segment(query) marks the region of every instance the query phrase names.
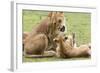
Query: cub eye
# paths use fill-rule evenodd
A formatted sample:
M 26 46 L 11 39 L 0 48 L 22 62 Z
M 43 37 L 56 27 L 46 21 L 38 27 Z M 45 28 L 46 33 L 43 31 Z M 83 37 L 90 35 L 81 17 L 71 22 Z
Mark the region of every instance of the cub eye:
M 60 23 L 63 21 L 60 19 L 57 21 Z
M 65 40 L 69 39 L 67 38 L 69 37 L 65 37 Z
M 56 25 L 56 22 L 53 24 Z

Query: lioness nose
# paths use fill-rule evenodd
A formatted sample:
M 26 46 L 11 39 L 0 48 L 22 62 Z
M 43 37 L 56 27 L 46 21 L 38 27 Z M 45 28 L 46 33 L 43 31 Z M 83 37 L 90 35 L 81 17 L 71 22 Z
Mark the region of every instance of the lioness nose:
M 64 26 L 59 30 L 63 32 L 65 31 L 65 26 Z

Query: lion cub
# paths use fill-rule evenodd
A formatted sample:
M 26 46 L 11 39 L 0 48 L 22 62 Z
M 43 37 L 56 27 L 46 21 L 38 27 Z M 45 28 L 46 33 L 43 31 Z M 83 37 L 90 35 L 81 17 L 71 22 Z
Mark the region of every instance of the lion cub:
M 68 37 L 64 37 L 60 36 L 56 38 L 55 37 L 54 42 L 56 42 L 57 46 L 56 51 L 57 52 L 56 55 L 58 57 L 65 58 L 78 57 L 89 57 L 90 55 L 90 49 L 88 45 L 82 45 L 79 47 L 74 47 L 70 44 L 72 43 L 65 42 L 70 39 Z

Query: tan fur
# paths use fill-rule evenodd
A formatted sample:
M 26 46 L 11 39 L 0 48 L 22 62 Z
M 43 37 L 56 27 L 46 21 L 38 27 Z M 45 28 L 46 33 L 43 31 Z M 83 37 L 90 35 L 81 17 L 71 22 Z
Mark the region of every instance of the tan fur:
M 63 37 L 61 36 L 59 37 L 54 39 L 54 41 L 55 41 L 57 45 L 56 52 L 57 52 L 56 56 L 58 57 L 65 58 L 78 57 L 89 57 L 90 55 L 90 49 L 88 45 L 82 45 L 79 47 L 75 48 L 70 45 L 71 44 L 67 42 L 67 44 L 65 41 Z
M 28 37 L 30 33 L 28 32 L 23 32 L 23 43 L 27 37 Z
M 64 31 L 63 26 L 64 22 L 63 19 L 64 21 L 64 16 L 63 12 L 51 12 L 47 15 L 49 16 L 46 18 L 35 27 L 33 29 L 28 35 L 29 36 L 25 37 L 25 39 L 23 43 L 24 45 L 24 55 L 27 57 L 38 57 L 36 56 L 40 57 L 44 55 L 44 52 L 50 53 L 52 51 L 47 51 L 49 47 L 50 46 L 54 47 L 55 43 L 54 45 L 53 38 L 55 38 L 60 32 L 64 32 L 63 29 Z M 52 53 L 52 56 L 56 54 L 54 53 Z
M 31 37 L 31 41 L 30 38 L 26 38 L 27 41 L 24 42 L 26 44 L 24 44 L 24 48 L 26 48 L 24 49 L 24 55 L 25 57 L 34 57 L 34 58 L 37 58 L 37 57 L 51 57 L 51 56 L 54 56 L 55 54 L 54 52 L 51 51 L 45 51 L 47 49 L 47 46 L 48 46 L 48 40 L 47 38 L 46 35 L 42 34 L 35 35 L 34 37 Z M 28 41 L 28 42 L 27 42 Z
M 36 35 L 34 37 L 26 38 L 25 45 L 24 43 L 25 47 L 24 45 L 25 49 L 25 52 L 28 54 L 43 54 L 44 50 L 46 49 L 48 45 L 48 41 L 47 37 L 43 34 L 40 34 Z

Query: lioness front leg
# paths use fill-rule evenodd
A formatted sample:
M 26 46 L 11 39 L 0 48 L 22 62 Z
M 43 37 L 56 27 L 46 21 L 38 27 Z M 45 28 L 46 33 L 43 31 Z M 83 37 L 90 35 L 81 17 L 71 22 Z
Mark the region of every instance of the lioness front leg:
M 27 37 L 24 43 L 24 56 L 27 57 L 33 57 L 35 58 L 40 57 L 49 57 L 54 56 L 54 52 L 48 51 L 46 51 L 46 50 L 48 46 L 48 40 L 45 34 L 36 34 L 38 35 L 32 36 Z

